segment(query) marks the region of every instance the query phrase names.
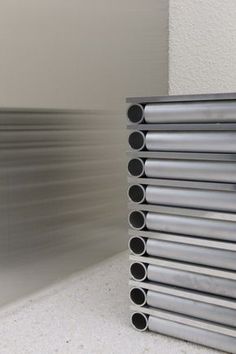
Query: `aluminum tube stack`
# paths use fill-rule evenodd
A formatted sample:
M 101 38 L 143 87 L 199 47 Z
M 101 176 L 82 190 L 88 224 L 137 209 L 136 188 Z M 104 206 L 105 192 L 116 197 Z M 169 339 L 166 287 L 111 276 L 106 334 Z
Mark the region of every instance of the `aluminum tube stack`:
M 223 94 L 127 98 L 129 106 L 127 111 L 129 152 L 128 171 L 129 229 L 130 277 L 131 325 L 139 331 L 148 330 L 182 339 L 232 353 L 236 353 L 236 94 Z

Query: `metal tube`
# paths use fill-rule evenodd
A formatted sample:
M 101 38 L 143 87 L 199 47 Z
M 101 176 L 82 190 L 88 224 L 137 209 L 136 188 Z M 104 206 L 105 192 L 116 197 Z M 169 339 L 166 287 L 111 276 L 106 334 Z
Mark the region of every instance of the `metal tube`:
M 234 337 L 199 328 L 184 324 L 153 316 L 149 316 L 147 320 L 147 328 L 151 331 L 184 340 L 193 342 L 199 344 L 231 353 L 236 354 L 236 338 Z M 137 321 L 132 322 L 134 327 Z M 145 331 L 145 326 L 143 324 L 142 329 L 143 327 Z
M 195 208 L 203 209 L 216 210 L 220 210 L 230 212 L 236 212 L 236 193 L 228 191 L 216 191 L 196 189 L 184 188 L 163 187 L 147 185 L 146 190 L 146 202 L 152 204 L 175 206 Z M 140 185 L 131 186 L 133 193 L 131 193 L 130 198 L 133 202 L 142 203 L 145 199 L 145 191 L 144 187 Z
M 159 231 L 188 235 L 208 238 L 226 240 L 235 242 L 236 238 L 236 222 L 230 221 L 207 219 L 195 217 L 184 216 L 164 214 L 158 213 L 148 212 L 146 215 L 145 221 L 143 221 L 143 228 L 146 226 L 148 230 Z M 129 224 L 134 228 L 132 223 Z
M 236 310 L 230 309 L 215 305 L 209 304 L 194 300 L 184 298 L 150 290 L 145 291 L 143 288 L 135 287 L 130 290 L 130 299 L 133 304 L 140 306 L 148 305 L 148 306 L 169 311 L 186 315 L 222 324 L 235 327 Z
M 236 152 L 236 132 L 229 132 L 231 131 L 223 132 L 216 131 L 214 132 L 165 132 L 149 131 L 146 135 L 145 142 L 136 145 L 141 147 L 139 150 L 143 149 L 146 144 L 147 150 L 154 151 L 167 151 L 200 152 L 211 152 L 232 153 Z M 141 133 L 139 139 L 141 142 Z M 138 140 L 138 135 L 135 139 Z
M 214 102 L 185 102 L 184 104 L 180 102 L 176 103 L 146 104 L 144 111 L 145 119 L 146 123 L 188 123 L 201 122 L 205 123 L 214 122 L 236 122 L 236 101 L 216 101 Z
M 206 181 L 223 182 L 236 183 L 236 164 L 232 162 L 195 161 L 187 160 L 186 161 L 182 160 L 147 159 L 145 162 L 140 159 L 136 162 L 134 161 L 137 159 L 130 160 L 131 168 L 133 164 L 133 167 L 129 171 L 131 175 L 139 177 L 144 174 L 143 165 L 145 166 L 145 173 L 147 177 L 156 178 L 180 179 L 187 180 L 199 180 Z
M 158 240 L 150 238 L 146 240 L 139 236 L 132 236 L 129 241 L 129 248 L 132 253 L 136 255 L 142 255 L 146 253 L 150 256 L 188 262 L 203 265 L 214 267 L 222 268 L 232 270 L 236 270 L 236 252 L 225 250 L 220 250 L 215 248 L 205 247 L 198 246 L 180 243 Z
M 133 279 L 139 281 L 143 281 L 147 279 L 154 282 L 171 285 L 183 288 L 214 294 L 220 295 L 233 298 L 236 298 L 236 284 L 235 280 L 222 278 L 219 277 L 186 271 L 149 264 L 146 265 L 140 262 L 136 262 L 131 264 L 130 269 L 130 273 Z
M 153 256 L 164 258 L 174 259 L 176 260 L 205 265 L 233 270 L 236 270 L 236 252 L 229 251 L 225 250 L 220 250 L 212 248 L 202 247 L 184 244 L 172 242 L 168 242 L 151 239 L 147 239 L 146 246 L 146 251 L 148 255 Z
M 224 296 L 229 297 L 236 298 L 236 282 L 233 280 L 227 279 L 206 275 L 191 272 L 175 269 L 168 268 L 149 264 L 147 267 L 147 279 L 152 281 L 165 284 L 178 286 L 184 288 L 215 294 Z

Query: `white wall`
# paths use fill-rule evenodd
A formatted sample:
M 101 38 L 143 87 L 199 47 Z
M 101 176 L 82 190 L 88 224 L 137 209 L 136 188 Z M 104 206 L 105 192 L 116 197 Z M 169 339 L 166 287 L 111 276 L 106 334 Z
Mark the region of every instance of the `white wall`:
M 163 94 L 167 92 L 167 73 L 168 21 L 167 14 L 168 2 L 164 0 L 149 0 L 145 2 L 141 0 L 99 0 L 2 0 L 1 4 L 0 19 L 0 106 L 62 107 L 89 108 L 112 106 L 120 106 L 127 95 L 146 95 Z
M 169 0 L 169 94 L 180 94 L 225 92 L 236 91 L 236 0 Z

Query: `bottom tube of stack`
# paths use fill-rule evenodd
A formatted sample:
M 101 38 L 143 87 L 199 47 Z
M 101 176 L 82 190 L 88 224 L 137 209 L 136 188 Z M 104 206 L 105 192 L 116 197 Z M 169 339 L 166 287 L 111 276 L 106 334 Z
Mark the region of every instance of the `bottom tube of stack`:
M 131 321 L 133 326 L 138 330 L 142 331 L 148 329 L 151 331 L 181 339 L 189 341 L 231 353 L 236 354 L 236 337 L 231 336 L 219 333 L 185 324 L 175 322 L 170 320 L 157 317 L 151 315 L 149 316 L 138 312 L 132 313 Z

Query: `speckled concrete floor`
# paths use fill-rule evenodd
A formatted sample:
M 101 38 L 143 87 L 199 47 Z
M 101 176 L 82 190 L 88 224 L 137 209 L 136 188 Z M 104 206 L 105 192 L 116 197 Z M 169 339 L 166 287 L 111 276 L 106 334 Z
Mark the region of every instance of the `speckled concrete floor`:
M 67 354 L 140 354 L 144 353 L 177 354 L 211 354 L 220 352 L 160 335 L 147 332 L 143 333 L 136 332 L 129 324 L 128 280 L 128 254 L 123 252 L 84 271 L 75 274 L 65 281 L 12 305 L 1 310 L 0 315 L 0 354 L 50 354 L 54 353 Z

